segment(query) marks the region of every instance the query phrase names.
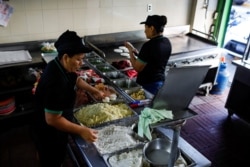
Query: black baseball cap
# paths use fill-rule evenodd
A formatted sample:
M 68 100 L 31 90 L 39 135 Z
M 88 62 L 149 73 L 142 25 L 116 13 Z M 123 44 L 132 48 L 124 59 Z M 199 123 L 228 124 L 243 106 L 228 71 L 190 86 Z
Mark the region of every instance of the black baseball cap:
M 161 15 L 151 15 L 151 16 L 149 15 L 146 20 L 146 21 L 141 22 L 140 24 L 145 24 L 149 26 L 153 26 L 157 28 L 164 26 L 163 27 L 167 24 L 167 17 L 163 15 L 159 16 Z
M 56 42 L 55 41 L 55 46 L 59 54 L 63 54 L 65 53 L 70 54 L 87 53 L 92 51 L 92 50 L 83 44 L 82 38 L 79 37 L 75 31 L 71 31 L 67 30 L 67 31 L 60 35 Z

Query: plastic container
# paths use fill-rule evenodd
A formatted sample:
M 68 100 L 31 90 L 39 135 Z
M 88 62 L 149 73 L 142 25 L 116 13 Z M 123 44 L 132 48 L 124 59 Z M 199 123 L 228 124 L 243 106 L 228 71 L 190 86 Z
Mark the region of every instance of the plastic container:
M 212 90 L 209 92 L 212 94 L 222 94 L 226 88 L 228 84 L 229 75 L 230 75 L 227 69 L 227 65 L 223 60 L 220 64 L 219 68 L 219 72 L 216 80 L 217 84 L 213 86 Z

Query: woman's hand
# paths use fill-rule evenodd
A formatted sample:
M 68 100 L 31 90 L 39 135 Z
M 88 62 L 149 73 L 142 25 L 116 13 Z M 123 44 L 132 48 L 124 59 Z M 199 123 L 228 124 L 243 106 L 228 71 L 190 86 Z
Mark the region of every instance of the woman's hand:
M 105 98 L 105 93 L 104 92 L 97 89 L 97 91 L 93 92 L 93 95 L 95 99 L 101 100 Z
M 98 131 L 87 127 L 76 124 L 70 121 L 65 118 L 60 114 L 52 114 L 48 112 L 45 112 L 45 116 L 47 124 L 61 131 L 68 132 L 74 134 L 76 134 L 80 136 L 85 140 L 89 142 L 94 142 L 97 140 L 98 136 L 97 137 Z
M 124 42 L 125 47 L 130 51 L 128 52 L 134 52 L 135 50 L 135 49 L 131 43 L 126 41 L 127 42 Z
M 89 92 L 90 93 L 97 99 L 100 100 L 104 98 L 105 98 L 104 92 L 100 91 L 96 88 L 95 87 L 90 85 L 87 83 L 82 79 L 80 78 L 82 77 L 78 77 L 77 82 L 77 88 L 82 89 Z
M 86 127 L 83 127 L 82 133 L 80 133 L 80 136 L 85 140 L 88 142 L 95 142 L 97 140 L 98 136 L 98 132 L 97 130 Z

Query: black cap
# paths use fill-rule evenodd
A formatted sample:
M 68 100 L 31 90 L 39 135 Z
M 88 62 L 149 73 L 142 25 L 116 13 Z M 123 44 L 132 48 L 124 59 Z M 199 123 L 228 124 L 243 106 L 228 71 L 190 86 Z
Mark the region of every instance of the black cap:
M 146 21 L 141 22 L 140 24 L 145 24 L 149 26 L 154 26 L 156 28 L 164 27 L 167 23 L 167 17 L 163 15 L 159 16 L 161 15 L 151 15 L 153 16 L 148 16 L 146 20 Z
M 91 49 L 87 47 L 83 44 L 82 38 L 79 37 L 76 32 L 67 30 L 67 31 L 60 35 L 60 36 L 56 42 L 55 41 L 55 46 L 57 50 L 60 54 L 64 54 L 65 53 L 70 54 L 87 53 L 91 51 Z

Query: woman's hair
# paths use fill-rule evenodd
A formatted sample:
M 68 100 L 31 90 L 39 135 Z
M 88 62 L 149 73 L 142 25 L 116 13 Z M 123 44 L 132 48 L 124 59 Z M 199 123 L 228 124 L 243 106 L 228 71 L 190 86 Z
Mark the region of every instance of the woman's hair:
M 159 24 L 157 25 L 152 25 L 154 26 L 157 33 L 162 33 L 164 30 L 165 26 L 167 22 L 167 17 L 163 15 L 159 17 L 161 18 L 157 21 L 159 21 Z
M 74 31 L 70 31 L 68 30 L 61 34 L 55 43 L 55 46 L 57 50 L 59 59 L 63 58 L 62 57 L 65 53 L 68 54 L 69 57 L 73 57 L 75 54 L 82 53 L 87 53 L 91 51 L 91 49 L 84 45 L 81 37 L 77 35 L 78 34 Z
M 144 24 L 148 26 L 154 26 L 155 29 L 157 33 L 160 33 L 164 31 L 164 28 L 167 23 L 167 17 L 164 15 L 151 15 L 153 16 L 148 16 L 146 20 L 146 21 L 140 23 L 140 24 Z

